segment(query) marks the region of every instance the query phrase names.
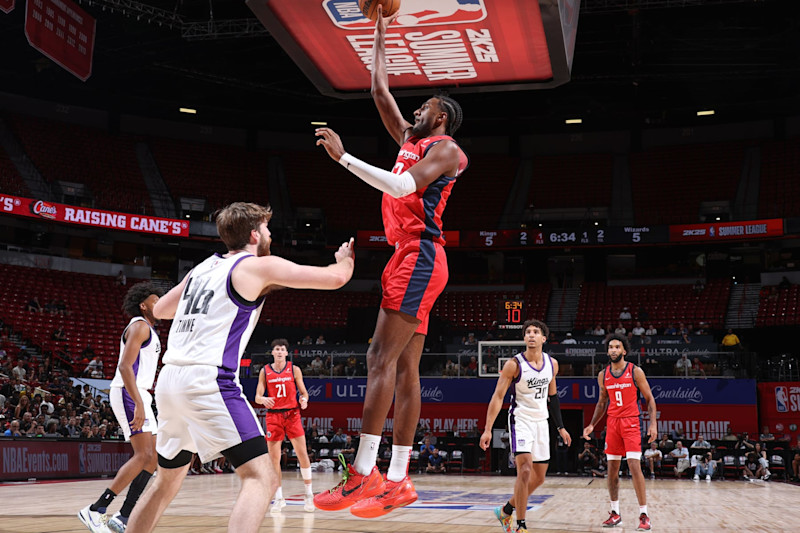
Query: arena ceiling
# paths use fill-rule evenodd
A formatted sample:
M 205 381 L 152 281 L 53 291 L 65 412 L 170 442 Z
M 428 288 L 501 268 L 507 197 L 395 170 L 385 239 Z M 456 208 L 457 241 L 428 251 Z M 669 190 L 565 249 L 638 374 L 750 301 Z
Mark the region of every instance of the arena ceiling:
M 583 117 L 584 128 L 597 129 L 690 124 L 699 119 L 694 115 L 698 109 L 714 108 L 718 114 L 712 119 L 725 121 L 800 114 L 800 17 L 792 0 L 583 0 L 571 83 L 551 90 L 458 95 L 466 112 L 465 134 L 477 135 L 491 131 L 514 133 L 563 130 L 565 118 Z M 370 101 L 345 101 L 321 95 L 257 21 L 242 0 L 76 0 L 98 20 L 92 77 L 85 83 L 76 79 L 29 46 L 23 32 L 25 0 L 17 0 L 17 8 L 9 14 L 0 13 L 0 91 L 111 111 L 177 118 L 180 105 L 199 109 L 199 115 L 184 120 L 287 131 L 307 131 L 309 120 L 326 120 L 344 131 L 381 129 Z M 420 98 L 400 100 L 402 110 L 411 113 Z

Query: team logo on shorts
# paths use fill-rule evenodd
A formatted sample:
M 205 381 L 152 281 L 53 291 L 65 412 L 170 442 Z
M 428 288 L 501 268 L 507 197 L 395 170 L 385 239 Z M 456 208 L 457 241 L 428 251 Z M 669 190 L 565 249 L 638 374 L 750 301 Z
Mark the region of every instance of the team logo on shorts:
M 523 438 L 519 438 L 521 439 L 517 439 L 517 442 L 518 446 L 525 446 L 525 439 Z
M 271 438 L 272 434 L 270 431 L 267 431 L 267 437 L 270 438 Z
M 461 24 L 478 22 L 486 18 L 487 12 L 484 0 L 402 0 L 400 12 L 395 25 L 410 27 L 416 26 Z M 358 5 L 358 0 L 323 0 L 322 5 L 336 27 L 348 30 L 356 30 L 373 29 L 376 23 L 363 16 Z

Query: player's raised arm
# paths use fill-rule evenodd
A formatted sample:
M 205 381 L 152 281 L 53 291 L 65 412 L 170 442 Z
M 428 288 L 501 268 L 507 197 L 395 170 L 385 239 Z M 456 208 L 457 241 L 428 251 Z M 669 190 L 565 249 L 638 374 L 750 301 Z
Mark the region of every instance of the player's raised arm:
M 396 102 L 389 90 L 388 75 L 386 68 L 385 44 L 387 28 L 396 19 L 397 14 L 384 18 L 382 12 L 382 6 L 379 5 L 376 23 L 374 44 L 372 56 L 371 93 L 384 125 L 389 133 L 398 144 L 402 146 L 408 135 L 408 131 L 412 125 L 404 119 Z

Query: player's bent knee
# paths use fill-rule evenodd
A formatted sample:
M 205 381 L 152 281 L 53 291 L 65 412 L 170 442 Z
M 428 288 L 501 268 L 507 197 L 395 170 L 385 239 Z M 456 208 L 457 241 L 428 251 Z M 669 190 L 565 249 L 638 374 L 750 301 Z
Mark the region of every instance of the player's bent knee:
M 172 459 L 168 459 L 158 454 L 158 465 L 160 468 L 171 469 L 175 469 L 183 467 L 189 464 L 192 459 L 192 453 L 186 450 L 182 450 Z

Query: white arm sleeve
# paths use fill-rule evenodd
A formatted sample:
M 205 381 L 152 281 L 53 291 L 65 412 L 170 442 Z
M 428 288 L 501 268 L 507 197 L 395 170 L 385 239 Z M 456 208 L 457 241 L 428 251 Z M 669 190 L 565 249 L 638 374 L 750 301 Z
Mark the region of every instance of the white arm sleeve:
M 416 191 L 416 183 L 412 175 L 407 171 L 402 174 L 398 175 L 371 165 L 360 160 L 347 153 L 340 158 L 339 163 L 351 172 L 368 184 L 396 198 L 400 198 L 409 195 Z

